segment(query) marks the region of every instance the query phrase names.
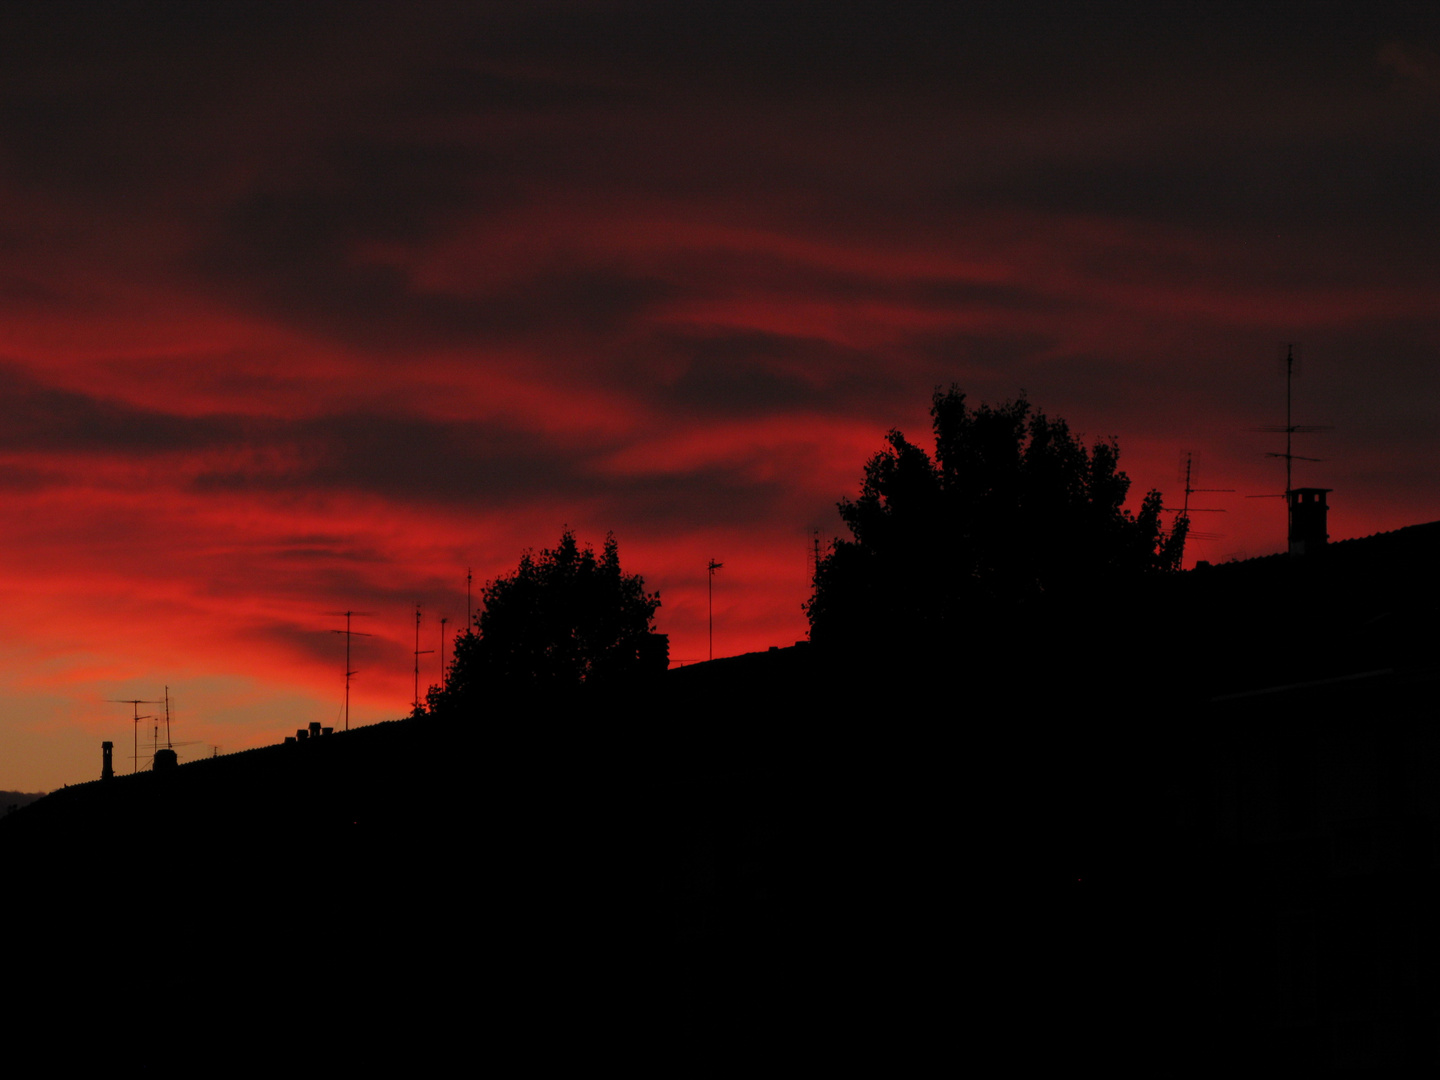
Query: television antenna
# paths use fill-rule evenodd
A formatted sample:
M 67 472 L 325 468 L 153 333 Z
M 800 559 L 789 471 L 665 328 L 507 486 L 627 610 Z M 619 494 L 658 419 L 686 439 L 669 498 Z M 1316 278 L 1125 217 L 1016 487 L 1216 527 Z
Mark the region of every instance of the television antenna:
M 722 563 L 715 561 L 712 556 L 708 561 L 709 626 L 709 659 L 713 661 L 713 587 L 715 571 L 723 567 Z
M 1206 540 L 1218 539 L 1220 534 L 1192 530 L 1189 525 L 1189 515 L 1193 513 L 1216 512 L 1227 512 L 1222 508 L 1203 508 L 1190 506 L 1190 495 L 1197 493 L 1233 493 L 1236 489 L 1203 489 L 1193 487 L 1194 472 L 1193 451 L 1186 451 L 1183 476 L 1184 486 L 1184 496 L 1181 508 L 1168 507 L 1164 509 L 1177 515 L 1176 525 L 1183 521 L 1185 525 L 1185 535 L 1187 539 Z
M 1298 434 L 1310 434 L 1330 430 L 1326 425 L 1302 425 L 1293 423 L 1293 379 L 1295 375 L 1296 360 L 1294 343 L 1287 343 L 1285 360 L 1286 384 L 1286 422 L 1284 426 L 1268 426 L 1257 429 L 1264 432 L 1286 434 L 1286 447 L 1284 452 L 1267 452 L 1265 456 L 1284 459 L 1286 464 L 1286 479 L 1283 497 L 1288 498 L 1293 488 L 1293 462 L 1297 460 L 1311 462 L 1319 462 L 1323 459 L 1293 454 L 1293 435 Z M 1251 496 L 1256 497 L 1275 497 L 1271 496 Z
M 132 703 L 133 725 L 132 770 L 132 774 L 138 770 L 138 722 L 143 719 L 152 719 L 149 715 L 142 717 L 138 715 L 138 705 L 143 703 L 148 704 L 159 704 L 161 700 L 133 699 L 106 699 L 114 703 Z
M 440 686 L 443 691 L 446 684 L 445 651 L 445 632 L 448 621 L 448 617 L 441 617 L 440 622 L 440 644 L 439 653 L 440 667 L 439 671 L 440 677 Z
M 807 553 L 812 582 L 818 573 L 818 569 L 822 560 L 821 553 L 822 544 L 821 539 L 821 529 L 813 526 L 810 531 L 810 549 Z
M 344 729 L 348 732 L 349 724 L 349 698 L 350 678 L 358 672 L 350 669 L 351 645 L 351 637 L 356 636 L 373 636 L 372 634 L 351 630 L 351 616 L 368 616 L 373 613 L 346 610 L 342 612 L 331 612 L 325 614 L 337 617 L 343 615 L 346 620 L 346 626 L 344 630 L 333 629 L 329 632 L 346 635 L 345 676 L 344 717 Z
M 418 689 L 419 683 L 419 656 L 431 653 L 435 650 L 420 650 L 421 604 L 417 602 L 415 608 L 415 639 L 416 645 L 414 654 L 415 658 L 414 679 L 414 713 L 418 715 L 420 708 Z
M 180 742 L 174 742 L 171 737 L 171 705 L 168 693 L 168 684 L 164 695 L 166 734 L 166 750 L 173 750 L 178 747 L 188 747 L 202 744 L 202 740 L 184 740 Z M 157 745 L 154 752 L 158 753 L 158 723 L 157 726 Z

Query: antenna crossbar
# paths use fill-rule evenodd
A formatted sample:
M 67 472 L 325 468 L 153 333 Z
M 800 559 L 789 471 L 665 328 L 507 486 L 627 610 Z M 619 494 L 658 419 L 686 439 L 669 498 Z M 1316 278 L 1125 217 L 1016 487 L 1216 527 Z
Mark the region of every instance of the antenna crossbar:
M 329 632 L 346 635 L 345 676 L 344 707 L 344 728 L 348 732 L 349 724 L 350 679 L 359 672 L 351 669 L 350 663 L 351 651 L 351 637 L 356 636 L 375 636 L 369 633 L 351 630 L 351 616 L 368 616 L 373 613 L 348 610 L 344 612 L 331 612 L 327 614 L 337 617 L 343 615 L 346 620 L 345 630 L 333 629 Z
M 127 703 L 132 704 L 133 723 L 132 736 L 133 743 L 132 750 L 132 774 L 138 770 L 138 724 L 141 719 L 150 719 L 154 718 L 148 715 L 143 717 L 138 714 L 138 704 L 159 704 L 163 702 L 159 699 L 106 699 L 114 703 Z

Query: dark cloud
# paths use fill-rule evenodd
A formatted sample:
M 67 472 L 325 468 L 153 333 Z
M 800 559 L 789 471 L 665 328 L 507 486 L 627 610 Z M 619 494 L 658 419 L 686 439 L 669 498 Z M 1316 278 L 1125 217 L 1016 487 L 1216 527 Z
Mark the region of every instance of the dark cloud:
M 0 489 L 10 494 L 28 494 L 59 487 L 69 483 L 72 478 L 59 470 L 39 468 L 28 465 L 9 462 L 0 464 Z
M 774 520 L 778 513 L 787 517 L 796 511 L 794 483 L 800 477 L 792 472 L 761 481 L 748 464 L 735 467 L 709 466 L 681 472 L 609 480 L 596 494 L 603 494 L 607 507 L 621 520 L 654 536 L 694 530 L 754 527 Z
M 45 385 L 15 366 L 0 366 L 0 448 L 16 451 L 105 454 L 121 457 L 146 456 L 232 444 L 245 438 L 245 423 L 235 416 L 186 417 Z
M 1186 134 L 1183 144 L 1167 136 L 1168 145 L 1133 147 L 1146 155 L 1142 159 L 1125 154 L 1105 160 L 1068 160 L 1062 155 L 1005 175 L 981 187 L 962 188 L 963 197 L 995 206 L 1031 206 L 1057 213 L 1102 215 L 1114 219 L 1201 228 L 1290 230 L 1319 223 L 1326 232 L 1355 235 L 1362 228 L 1370 234 L 1368 243 L 1390 246 L 1418 227 L 1430 233 L 1438 223 L 1428 194 L 1440 181 L 1440 138 L 1433 118 L 1425 118 L 1408 139 L 1318 132 L 1297 145 L 1293 137 L 1280 132 Z
M 632 352 L 641 362 L 626 369 L 631 389 L 666 413 L 708 417 L 772 415 L 795 410 L 820 410 L 880 389 L 891 384 L 877 369 L 874 354 L 817 339 L 743 330 L 717 330 L 707 333 L 659 333 Z
M 494 423 L 464 423 L 376 413 L 350 413 L 286 420 L 221 415 L 181 416 L 46 386 L 13 368 L 0 368 L 0 449 L 22 453 L 101 455 L 110 460 L 144 459 L 160 455 L 200 456 L 198 462 L 212 461 L 207 452 L 218 452 L 217 464 L 202 464 L 192 484 L 196 491 L 365 491 L 402 503 L 494 505 L 534 499 L 575 497 L 592 483 L 587 473 L 588 455 L 540 434 Z M 8 483 L 28 488 L 45 482 L 49 472 L 26 465 L 8 468 Z M 300 548 L 276 556 L 292 560 Z
M 269 445 L 280 451 L 263 463 L 205 469 L 193 481 L 196 491 L 364 491 L 404 504 L 417 503 L 496 506 L 533 498 L 573 496 L 584 484 L 585 456 L 540 434 L 494 424 L 470 424 L 374 413 L 350 413 L 271 425 Z
M 385 106 L 396 114 L 433 120 L 518 119 L 534 122 L 556 117 L 573 117 L 646 107 L 654 103 L 653 95 L 631 82 L 612 79 L 603 81 L 586 78 L 583 71 L 558 66 L 505 67 L 515 59 L 492 47 L 417 73 Z
M 365 492 L 399 505 L 485 509 L 530 503 L 572 505 L 600 498 L 621 516 L 668 523 L 760 520 L 784 499 L 782 482 L 756 484 L 747 463 L 728 468 L 706 466 L 680 474 L 629 476 L 601 470 L 599 462 L 617 443 L 584 444 L 505 424 L 447 421 L 417 416 L 347 413 L 284 421 L 224 416 L 181 417 L 44 386 L 13 370 L 0 370 L 0 450 L 101 455 L 111 460 L 142 459 L 161 454 L 200 455 L 191 488 L 195 492 Z M 316 534 L 263 544 L 264 559 L 281 566 L 380 559 L 377 553 L 356 552 L 352 538 Z M 26 490 L 55 481 L 48 472 L 27 466 L 7 467 L 0 484 Z
M 214 146 L 234 143 L 247 110 L 235 108 L 239 99 L 253 93 L 259 75 L 284 72 L 326 36 L 334 36 L 334 23 L 327 29 L 318 7 L 253 4 L 170 5 L 155 3 L 63 5 L 53 9 L 7 4 L 0 13 L 0 55 L 6 75 L 0 82 L 0 158 L 8 180 L 47 194 L 105 200 L 172 191 L 177 183 L 203 182 L 205 170 L 225 160 Z
M 402 167 L 384 183 L 372 177 L 353 185 L 337 180 L 337 189 L 251 196 L 227 214 L 225 224 L 197 255 L 194 268 L 242 304 L 336 339 L 369 348 L 413 350 L 544 333 L 596 333 L 618 330 L 674 291 L 668 283 L 614 266 L 560 264 L 506 280 L 473 296 L 426 291 L 395 265 L 362 263 L 360 253 L 366 244 L 429 239 L 463 209 L 474 211 L 496 200 L 474 193 L 484 179 L 458 163 L 466 154 L 446 151 L 434 155 L 448 164 L 426 168 L 427 150 Z M 429 198 L 431 183 L 444 197 Z M 466 202 L 461 187 L 477 200 Z M 391 161 L 410 160 L 400 152 Z
M 56 290 L 26 276 L 12 273 L 0 273 L 0 302 L 8 311 L 40 310 L 63 311 L 66 298 Z
M 805 473 L 797 460 L 768 480 L 757 479 L 757 463 L 768 459 L 751 454 L 731 465 L 702 465 L 678 471 L 657 460 L 655 469 L 632 474 L 605 468 L 602 460 L 615 446 L 581 444 L 495 424 L 450 423 L 420 418 L 353 414 L 307 420 L 273 428 L 274 445 L 284 450 L 271 458 L 277 465 L 205 470 L 192 482 L 196 492 L 281 493 L 357 492 L 379 496 L 395 506 L 487 512 L 523 506 L 568 507 L 600 503 L 614 519 L 667 532 L 676 529 L 763 521 L 780 511 Z M 332 544 L 322 542 L 285 545 L 273 554 L 278 561 L 293 565 L 332 561 Z

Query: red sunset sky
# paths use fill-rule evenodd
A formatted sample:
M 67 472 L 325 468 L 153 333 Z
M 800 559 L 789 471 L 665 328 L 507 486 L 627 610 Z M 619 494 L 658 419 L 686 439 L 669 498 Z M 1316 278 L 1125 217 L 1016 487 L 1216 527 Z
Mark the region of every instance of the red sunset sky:
M 8 511 L 0 532 L 0 790 L 44 790 L 98 776 L 103 738 L 129 763 L 130 709 L 106 699 L 173 697 L 182 758 L 270 743 L 312 720 L 336 723 L 343 689 L 339 609 L 358 609 L 353 721 L 402 716 L 411 698 L 414 603 L 426 612 L 424 649 L 464 622 L 466 566 L 481 584 L 570 527 L 598 546 L 613 529 L 624 565 L 662 593 L 658 622 L 679 662 L 706 656 L 706 559 L 723 561 L 714 600 L 717 656 L 803 638 L 809 530 L 840 531 L 836 507 L 892 425 L 923 442 L 931 390 L 956 382 L 978 403 L 1027 395 L 1089 438 L 1116 437 L 1135 488 L 1179 497 L 1179 463 L 1193 450 L 1209 507 L 1186 563 L 1278 551 L 1284 530 L 1282 490 L 1277 437 L 1254 430 L 1284 419 L 1283 341 L 1300 343 L 1295 419 L 1331 429 L 1305 439 L 1295 482 L 1334 488 L 1330 535 L 1338 539 L 1440 518 L 1433 474 L 1440 403 L 1440 15 L 1433 4 L 347 4 L 9 4 L 0 9 L 0 478 Z

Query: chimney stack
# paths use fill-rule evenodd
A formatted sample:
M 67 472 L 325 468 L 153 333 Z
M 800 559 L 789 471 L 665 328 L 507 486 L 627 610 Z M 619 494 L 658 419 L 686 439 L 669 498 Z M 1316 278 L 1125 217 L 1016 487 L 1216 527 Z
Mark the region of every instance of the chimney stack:
M 112 756 L 113 754 L 113 742 L 105 741 L 102 744 L 103 763 L 101 780 L 110 780 L 114 777 Z
M 1326 494 L 1334 489 L 1312 488 L 1297 488 L 1288 492 L 1289 512 L 1289 553 L 1293 556 L 1303 556 L 1314 553 L 1324 547 L 1328 543 Z

